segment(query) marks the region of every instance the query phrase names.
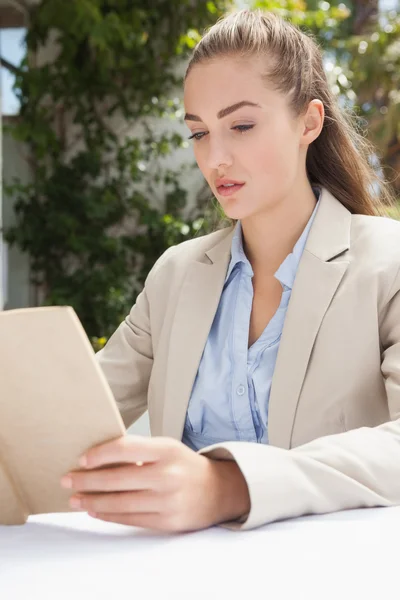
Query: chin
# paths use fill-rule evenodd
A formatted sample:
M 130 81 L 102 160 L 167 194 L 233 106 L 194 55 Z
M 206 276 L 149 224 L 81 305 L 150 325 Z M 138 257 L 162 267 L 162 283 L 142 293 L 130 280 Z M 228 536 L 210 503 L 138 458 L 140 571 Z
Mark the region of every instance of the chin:
M 238 220 L 242 220 L 251 216 L 254 214 L 254 211 L 249 210 L 249 207 L 244 206 L 239 203 L 231 202 L 220 203 L 223 209 L 226 216 L 231 219 Z

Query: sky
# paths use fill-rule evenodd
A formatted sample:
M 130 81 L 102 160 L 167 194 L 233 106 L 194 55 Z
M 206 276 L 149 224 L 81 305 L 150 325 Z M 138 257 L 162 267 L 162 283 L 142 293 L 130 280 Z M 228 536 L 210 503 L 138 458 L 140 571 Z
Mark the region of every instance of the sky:
M 0 55 L 13 64 L 18 65 L 22 59 L 24 54 L 24 48 L 23 41 L 25 33 L 25 29 L 0 29 Z M 13 92 L 12 87 L 14 80 L 13 76 L 5 68 L 1 68 L 1 113 L 4 115 L 12 115 L 18 113 L 18 101 Z M 382 11 L 393 10 L 400 10 L 400 0 L 380 0 L 379 4 Z M 244 8 L 248 3 L 244 0 L 236 0 L 237 8 Z
M 23 41 L 25 33 L 25 29 L 0 29 L 0 55 L 14 65 L 18 65 L 24 56 L 24 50 Z M 17 99 L 12 91 L 12 86 L 14 82 L 14 78 L 4 66 L 1 70 L 1 84 L 2 106 L 2 114 L 7 115 L 16 114 L 18 111 L 18 103 Z

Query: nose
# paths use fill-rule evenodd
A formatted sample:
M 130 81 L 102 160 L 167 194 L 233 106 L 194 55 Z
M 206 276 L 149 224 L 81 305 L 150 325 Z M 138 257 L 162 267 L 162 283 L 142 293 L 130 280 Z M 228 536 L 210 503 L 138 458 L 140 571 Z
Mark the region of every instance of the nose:
M 212 140 L 210 135 L 209 143 L 206 152 L 207 152 L 206 161 L 208 168 L 214 170 L 219 170 L 220 166 L 223 165 L 226 167 L 231 167 L 233 160 L 232 154 L 229 147 L 228 142 L 220 138 Z

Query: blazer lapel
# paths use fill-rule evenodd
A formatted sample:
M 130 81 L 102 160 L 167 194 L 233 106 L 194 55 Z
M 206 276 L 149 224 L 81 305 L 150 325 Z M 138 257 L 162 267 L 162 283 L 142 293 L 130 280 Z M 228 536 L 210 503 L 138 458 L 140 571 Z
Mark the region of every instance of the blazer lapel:
M 291 440 L 296 410 L 314 342 L 324 316 L 348 267 L 349 260 L 329 262 L 334 258 L 346 251 L 350 245 L 351 213 L 339 201 L 334 198 L 326 188 L 322 188 L 320 204 L 308 237 L 304 252 L 301 258 L 286 315 L 270 392 L 268 423 L 269 444 L 287 449 L 291 448 Z
M 184 427 L 185 418 L 192 388 L 212 323 L 218 306 L 230 260 L 230 252 L 234 227 L 229 227 L 219 242 L 196 260 L 191 263 L 183 283 L 176 307 L 170 338 L 166 379 L 164 411 L 162 425 L 162 435 L 181 439 Z

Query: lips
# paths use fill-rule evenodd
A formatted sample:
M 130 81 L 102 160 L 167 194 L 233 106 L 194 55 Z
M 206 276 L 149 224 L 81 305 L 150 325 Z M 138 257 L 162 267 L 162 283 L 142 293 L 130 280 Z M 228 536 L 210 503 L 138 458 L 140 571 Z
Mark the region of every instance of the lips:
M 222 185 L 217 188 L 219 195 L 224 196 L 230 196 L 234 194 L 240 190 L 245 184 L 243 183 L 244 184 L 239 184 L 226 187 Z
M 218 188 L 224 185 L 225 184 L 232 184 L 239 185 L 239 186 L 244 184 L 244 182 L 233 180 L 226 178 L 220 178 L 215 181 L 215 182 L 216 187 Z

